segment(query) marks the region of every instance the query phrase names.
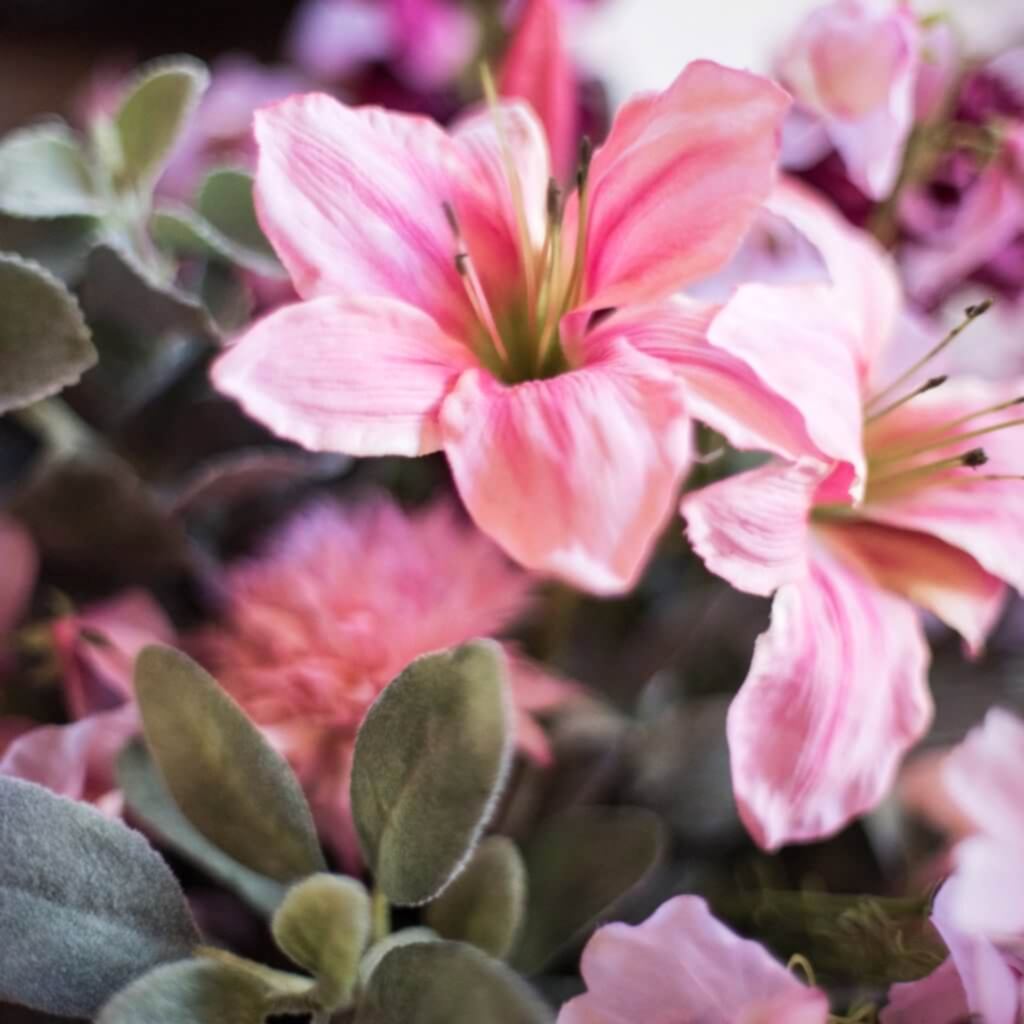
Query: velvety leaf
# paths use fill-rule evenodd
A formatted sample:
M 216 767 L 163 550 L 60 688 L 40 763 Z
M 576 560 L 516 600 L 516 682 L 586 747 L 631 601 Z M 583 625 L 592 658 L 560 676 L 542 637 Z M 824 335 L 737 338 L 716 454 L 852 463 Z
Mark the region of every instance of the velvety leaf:
M 90 168 L 74 134 L 59 121 L 16 130 L 0 140 L 0 211 L 19 217 L 36 218 L 101 215 L 104 206 L 94 190 Z
M 655 865 L 663 848 L 663 829 L 658 818 L 646 810 L 630 808 L 589 808 L 570 811 L 543 825 L 524 850 L 529 886 L 526 922 L 511 962 L 528 975 L 540 971 L 559 951 L 608 911 L 618 900 L 643 880 Z
M 546 1024 L 555 1020 L 552 1012 L 524 981 L 503 965 L 471 946 L 453 942 L 403 944 L 386 955 L 371 975 L 370 984 L 356 1018 L 356 1024 L 534 1024 Z
M 444 938 L 469 942 L 496 958 L 504 958 L 512 948 L 524 918 L 527 892 L 527 878 L 522 858 L 514 843 L 502 836 L 489 836 L 481 842 L 466 868 L 427 910 L 426 923 Z
M 177 254 L 217 258 L 266 277 L 285 278 L 285 273 L 281 264 L 263 249 L 253 250 L 224 234 L 200 214 L 183 205 L 164 205 L 155 212 L 150 222 L 150 229 L 155 240 L 162 246 Z
M 372 945 L 365 954 L 360 964 L 358 975 L 360 989 L 366 989 L 373 973 L 382 960 L 395 948 L 413 943 L 440 941 L 440 937 L 432 929 L 420 926 L 415 926 L 402 929 L 391 933 Z
M 279 905 L 286 891 L 281 884 L 248 869 L 224 853 L 197 830 L 178 808 L 143 744 L 134 742 L 121 753 L 117 765 L 117 779 L 127 804 L 135 818 L 163 842 L 226 887 L 234 891 L 257 910 L 269 917 Z
M 0 254 L 0 414 L 32 403 L 57 392 L 73 383 L 96 362 L 97 354 L 76 300 L 63 284 L 42 266 L 12 254 Z
M 202 338 L 214 343 L 218 337 L 218 330 L 209 314 L 197 298 L 187 293 L 146 265 L 122 241 L 107 237 L 94 247 L 87 258 L 85 278 L 81 288 L 82 305 L 90 321 L 105 321 L 119 325 L 154 343 L 164 334 L 175 332 Z
M 135 685 L 148 746 L 178 807 L 200 832 L 235 860 L 258 873 L 285 883 L 326 869 L 311 813 L 295 774 L 231 698 L 210 675 L 185 654 L 167 647 L 151 646 L 143 650 L 136 662 Z
M 64 217 L 53 219 L 26 219 L 0 214 L 0 252 L 14 253 L 40 264 L 65 283 L 75 285 L 83 274 L 88 254 L 97 237 L 97 221 L 89 217 Z
M 293 962 L 309 971 L 317 980 L 316 993 L 323 1006 L 333 1011 L 349 1003 L 361 957 L 370 936 L 370 900 L 365 888 L 353 879 L 319 873 L 306 879 L 291 888 L 272 920 L 272 932 L 276 944 Z
M 143 72 L 136 85 L 126 95 L 116 116 L 116 128 L 121 150 L 121 165 L 116 176 L 119 186 L 139 189 L 149 188 L 160 174 L 182 129 L 208 85 L 209 75 L 203 63 L 186 56 L 157 61 Z
M 353 812 L 362 850 L 378 885 L 394 904 L 414 906 L 436 897 L 465 865 L 502 789 L 511 755 L 511 735 L 506 666 L 500 647 L 491 641 L 476 641 L 446 652 L 424 656 L 411 663 L 376 699 L 356 739 L 351 788 Z
M 46 1012 L 90 1018 L 112 994 L 152 967 L 187 956 L 199 938 L 182 893 L 170 870 L 139 833 L 105 817 L 90 806 L 60 797 L 35 784 L 3 776 L 0 787 L 0 1001 L 18 1002 Z
M 276 276 L 285 276 L 272 247 L 263 232 L 256 214 L 253 189 L 253 177 L 244 171 L 232 169 L 218 169 L 207 176 L 200 190 L 197 201 L 199 213 L 224 237 L 228 239 L 235 245 L 262 257 L 279 268 Z
M 105 1004 L 96 1024 L 230 1024 L 262 1024 L 267 1013 L 270 991 L 260 978 L 211 960 L 195 959 L 164 966 L 144 975 Z

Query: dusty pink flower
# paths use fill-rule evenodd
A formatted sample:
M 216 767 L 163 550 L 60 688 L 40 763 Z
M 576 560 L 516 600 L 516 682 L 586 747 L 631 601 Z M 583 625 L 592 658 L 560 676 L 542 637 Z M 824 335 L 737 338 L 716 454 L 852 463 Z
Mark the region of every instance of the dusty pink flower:
M 945 783 L 950 796 L 978 830 L 959 843 L 954 852 L 956 870 L 935 899 L 932 920 L 950 951 L 950 959 L 925 980 L 893 987 L 889 1006 L 881 1018 L 883 1024 L 946 1024 L 954 1019 L 953 1009 L 976 1013 L 987 1024 L 1017 1024 L 1024 1009 L 1024 884 L 1020 872 L 1024 859 L 1024 722 L 1007 712 L 995 708 L 949 757 L 945 766 Z
M 851 180 L 866 194 L 878 200 L 888 195 L 896 181 L 915 114 L 915 89 L 921 57 L 920 28 L 908 4 L 877 0 L 836 0 L 811 12 L 787 46 L 780 65 L 780 77 L 806 111 L 816 118 L 829 142 L 840 152 Z M 806 165 L 825 155 L 826 146 L 814 151 L 804 149 Z
M 932 716 L 927 681 L 928 650 L 915 606 L 926 609 L 962 634 L 971 651 L 980 650 L 999 613 L 1008 584 L 1024 589 L 1024 491 L 1017 433 L 1024 382 L 935 378 L 922 385 L 928 364 L 880 380 L 877 373 L 899 322 L 900 293 L 893 269 L 877 246 L 804 190 L 788 185 L 769 204 L 818 246 L 832 282 L 766 287 L 732 311 L 738 332 L 767 334 L 776 323 L 780 350 L 799 328 L 816 331 L 819 345 L 843 356 L 832 377 L 811 377 L 796 364 L 791 395 L 814 420 L 831 417 L 834 442 L 846 444 L 845 454 L 831 462 L 777 460 L 692 494 L 682 503 L 692 544 L 711 569 L 748 593 L 775 595 L 771 626 L 758 642 L 747 679 L 731 707 L 728 723 L 734 789 L 742 816 L 757 841 L 766 848 L 827 835 L 876 804 L 887 791 L 904 752 L 922 735 Z
M 431 121 L 372 108 L 351 109 L 322 95 L 298 96 L 258 114 L 257 199 L 263 225 L 304 300 L 257 323 L 213 368 L 214 383 L 276 432 L 311 448 L 360 455 L 446 453 L 461 497 L 476 523 L 521 564 L 603 594 L 631 586 L 671 508 L 690 459 L 690 409 L 731 401 L 734 416 L 761 419 L 726 385 L 745 373 L 745 399 L 761 384 L 754 372 L 733 359 L 729 377 L 714 361 L 692 315 L 670 298 L 680 287 L 719 268 L 732 254 L 773 180 L 778 126 L 787 102 L 781 90 L 761 78 L 702 61 L 689 66 L 666 92 L 627 103 L 565 204 L 552 188 L 544 133 L 530 108 L 512 103 L 467 119 L 449 135 Z
M 588 992 L 566 1003 L 560 1011 L 557 1024 L 779 1024 L 826 1024 L 829 1008 L 825 993 L 802 983 L 756 943 L 739 937 L 714 918 L 703 899 L 693 896 L 678 896 L 663 904 L 652 916 L 636 927 L 615 923 L 598 929 L 584 950 L 581 968 Z
M 308 792 L 323 833 L 349 864 L 358 861 L 358 849 L 348 808 L 348 781 L 354 738 L 367 710 L 384 687 L 415 657 L 478 637 L 499 634 L 527 609 L 531 583 L 487 538 L 460 522 L 453 507 L 444 501 L 410 515 L 383 498 L 349 509 L 333 503 L 316 504 L 287 523 L 260 555 L 229 570 L 225 582 L 229 599 L 222 621 L 199 632 L 191 645 L 226 689 L 293 763 Z M 541 760 L 548 756 L 544 735 L 530 714 L 564 702 L 574 688 L 512 652 L 510 660 L 520 748 Z

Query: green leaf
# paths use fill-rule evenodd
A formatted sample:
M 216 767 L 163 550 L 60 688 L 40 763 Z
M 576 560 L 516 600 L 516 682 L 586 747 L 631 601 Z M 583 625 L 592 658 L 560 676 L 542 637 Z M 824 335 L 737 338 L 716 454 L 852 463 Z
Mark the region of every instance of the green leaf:
M 453 942 L 419 942 L 398 947 L 386 955 L 371 975 L 369 986 L 356 1018 L 356 1024 L 533 1024 L 550 1024 L 555 1020 L 552 1012 L 529 986 L 501 963 L 490 958 L 472 946 Z
M 515 844 L 505 837 L 491 836 L 483 840 L 476 850 L 468 866 L 427 910 L 425 922 L 444 938 L 468 942 L 497 958 L 504 958 L 513 947 L 525 915 L 527 879 L 523 861 Z
M 262 230 L 256 212 L 254 198 L 254 184 L 252 176 L 244 171 L 233 169 L 219 169 L 210 173 L 201 187 L 197 200 L 198 211 L 215 229 L 235 244 L 276 264 L 278 268 L 278 276 L 282 276 L 283 272 L 272 247 Z
M 150 230 L 156 242 L 176 254 L 211 257 L 233 264 L 263 276 L 283 279 L 286 275 L 280 264 L 262 248 L 258 250 L 252 249 L 225 235 L 199 213 L 179 204 L 167 204 L 156 210 L 150 222 Z
M 122 752 L 117 763 L 117 781 L 134 816 L 162 841 L 226 887 L 234 891 L 255 909 L 269 917 L 280 904 L 286 890 L 281 884 L 252 871 L 225 854 L 194 827 L 175 804 L 151 758 L 142 743 L 132 743 Z
M 77 301 L 57 278 L 40 265 L 11 254 L 0 254 L 0 414 L 32 403 L 53 394 L 74 383 L 96 362 L 97 354 Z
M 658 861 L 663 845 L 663 829 L 657 816 L 643 809 L 590 807 L 567 812 L 543 826 L 524 850 L 529 885 L 526 924 L 511 962 L 526 974 L 537 973 L 559 952 L 645 878 Z
M 52 122 L 15 131 L 0 140 L 0 212 L 26 218 L 49 218 L 69 216 L 100 216 L 105 206 L 94 191 L 90 168 L 74 134 L 61 122 Z
M 121 166 L 115 176 L 119 186 L 142 190 L 150 188 L 163 169 L 178 137 L 208 85 L 209 74 L 201 62 L 186 56 L 157 61 L 145 69 L 135 85 L 126 95 L 116 116 L 115 124 L 121 151 Z
M 411 663 L 381 694 L 368 713 L 356 740 L 351 786 L 353 814 L 362 850 L 379 886 L 395 905 L 418 905 L 436 897 L 464 866 L 493 810 L 504 783 L 511 754 L 511 734 L 504 655 L 494 642 L 478 641 L 441 653 L 424 656 Z
M 87 256 L 96 238 L 98 221 L 88 217 L 64 217 L 52 219 L 26 219 L 0 214 L 0 251 L 13 253 L 40 264 L 67 284 L 76 285 L 84 271 Z
M 272 931 L 276 944 L 293 962 L 309 971 L 317 978 L 316 994 L 324 1008 L 334 1011 L 350 1002 L 360 960 L 369 939 L 371 922 L 369 897 L 364 887 L 353 879 L 324 874 L 307 878 L 291 888 L 273 918 Z
M 235 860 L 254 871 L 281 882 L 293 881 L 326 869 L 311 813 L 295 774 L 241 710 L 209 674 L 187 656 L 168 647 L 150 646 L 143 650 L 136 661 L 135 686 L 148 746 L 178 807 L 203 835 Z
M 212 960 L 197 959 L 184 961 L 158 968 L 140 978 L 118 994 L 104 1006 L 96 1024 L 230 1024 L 263 1024 L 273 991 L 257 976 Z
M 18 1002 L 44 1012 L 90 1018 L 112 994 L 152 967 L 187 956 L 199 938 L 181 889 L 168 868 L 140 834 L 103 816 L 91 806 L 56 796 L 41 786 L 2 776 L 0 788 L 0 1001 Z
M 439 941 L 440 937 L 431 929 L 420 926 L 413 926 L 393 932 L 373 944 L 367 951 L 360 964 L 358 974 L 359 986 L 362 990 L 368 987 L 372 974 L 383 959 L 395 948 L 414 943 Z

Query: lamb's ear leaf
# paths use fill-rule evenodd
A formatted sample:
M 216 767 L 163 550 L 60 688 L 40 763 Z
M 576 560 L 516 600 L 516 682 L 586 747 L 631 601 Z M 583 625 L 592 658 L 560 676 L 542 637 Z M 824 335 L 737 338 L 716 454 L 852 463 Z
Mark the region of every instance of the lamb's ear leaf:
M 373 970 L 356 1018 L 356 1024 L 478 1024 L 483 1021 L 493 1024 L 553 1024 L 554 1015 L 546 1004 L 523 980 L 502 964 L 472 946 L 457 942 L 439 941 L 405 944 L 392 949 Z
M 39 264 L 10 253 L 0 253 L 0 415 L 52 395 L 75 382 L 97 361 L 97 353 L 76 299 L 60 280 Z
M 0 139 L 0 212 L 23 218 L 53 218 L 71 216 L 100 216 L 104 210 L 104 204 L 95 190 L 90 168 L 78 141 L 68 127 L 58 120 L 16 130 Z
M 143 69 L 135 84 L 123 98 L 114 123 L 120 151 L 120 164 L 113 177 L 119 187 L 142 191 L 150 189 L 165 166 L 179 136 L 209 83 L 209 74 L 202 62 L 189 57 L 163 58 Z
M 351 786 L 352 809 L 362 850 L 380 888 L 395 905 L 419 905 L 436 897 L 464 868 L 494 808 L 506 779 L 512 740 L 505 657 L 499 646 L 491 641 L 475 641 L 454 649 L 416 659 L 382 692 L 367 715 L 356 739 Z
M 45 1012 L 90 1019 L 112 995 L 149 969 L 188 956 L 200 938 L 182 892 L 171 871 L 140 834 L 104 816 L 89 805 L 59 797 L 41 786 L 4 776 L 0 780 L 0 972 L 0 1001 L 17 1002 Z
M 134 742 L 125 748 L 117 760 L 117 779 L 127 804 L 135 818 L 164 843 L 222 884 L 235 892 L 256 910 L 269 917 L 279 905 L 284 896 L 285 888 L 282 884 L 250 870 L 226 854 L 198 831 L 188 820 L 175 803 L 143 742 Z
M 225 168 L 212 171 L 203 182 L 197 200 L 198 210 L 208 222 L 234 243 L 277 264 L 280 276 L 284 276 L 284 272 L 269 241 L 264 233 L 257 217 L 254 198 L 254 181 L 252 175 L 242 170 Z
M 505 837 L 494 835 L 486 838 L 480 843 L 467 867 L 427 910 L 424 921 L 443 938 L 468 942 L 494 957 L 503 959 L 512 949 L 524 919 L 527 894 L 526 866 L 515 844 Z
M 589 807 L 570 810 L 542 826 L 523 850 L 530 883 L 525 926 L 511 959 L 516 968 L 530 975 L 539 971 L 560 951 L 614 906 L 618 900 L 644 880 L 658 861 L 664 842 L 664 829 L 658 817 L 645 809 Z
M 135 686 L 148 747 L 175 802 L 187 819 L 217 847 L 250 870 L 280 882 L 291 882 L 326 869 L 309 805 L 291 768 L 220 685 L 190 657 L 172 648 L 156 645 L 145 648 L 136 660 Z

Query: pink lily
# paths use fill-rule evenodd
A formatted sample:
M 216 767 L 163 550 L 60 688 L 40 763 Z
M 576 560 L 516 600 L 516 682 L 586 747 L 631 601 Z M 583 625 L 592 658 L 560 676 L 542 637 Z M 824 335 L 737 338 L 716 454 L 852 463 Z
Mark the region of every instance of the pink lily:
M 713 917 L 703 899 L 693 896 L 678 896 L 664 903 L 652 916 L 636 927 L 617 923 L 600 928 L 588 942 L 580 965 L 588 991 L 562 1006 L 557 1024 L 636 1024 L 640 1022 L 684 1024 L 827 1024 L 828 999 L 821 990 L 806 986 L 754 942 L 740 938 Z
M 908 3 L 893 4 L 887 0 L 836 0 L 813 11 L 798 29 L 781 60 L 780 77 L 806 112 L 815 117 L 828 140 L 839 151 L 851 180 L 868 196 L 878 200 L 888 195 L 896 181 L 915 114 L 915 90 L 921 59 L 921 30 Z M 811 151 L 805 143 L 800 147 L 808 164 L 826 153 Z
M 791 436 L 803 429 L 790 405 L 768 391 L 751 366 L 706 342 L 696 313 L 670 298 L 681 288 L 727 262 L 773 183 L 778 129 L 788 99 L 766 79 L 697 61 L 663 93 L 633 100 L 619 113 L 607 142 L 580 166 L 578 187 L 564 204 L 552 183 L 543 132 L 532 111 L 520 104 L 493 104 L 490 113 L 471 117 L 449 134 L 427 119 L 370 108 L 352 109 L 322 95 L 297 96 L 257 114 L 256 133 L 260 151 L 256 190 L 261 222 L 305 302 L 282 308 L 253 326 L 213 367 L 214 384 L 274 431 L 310 448 L 362 455 L 446 453 L 461 498 L 477 524 L 520 563 L 600 594 L 630 588 L 671 509 L 690 460 L 690 413 L 742 425 L 746 438 L 766 430 L 767 406 Z
M 769 204 L 816 245 L 834 282 L 770 289 L 789 315 L 777 325 L 779 347 L 795 324 L 822 323 L 819 345 L 847 353 L 847 373 L 826 381 L 805 375 L 799 401 L 830 401 L 836 436 L 850 441 L 844 456 L 826 464 L 819 460 L 775 461 L 692 494 L 682 502 L 690 540 L 709 568 L 743 591 L 774 597 L 771 627 L 758 641 L 749 673 L 729 712 L 728 726 L 734 788 L 742 817 L 757 842 L 768 849 L 829 835 L 882 800 L 905 751 L 921 737 L 931 718 L 927 681 L 928 650 L 915 606 L 928 610 L 962 634 L 972 653 L 980 650 L 1001 609 L 1007 584 L 1024 590 L 1024 492 L 1017 436 L 1023 383 L 937 377 L 919 384 L 929 359 L 892 379 L 876 377 L 897 326 L 901 295 L 892 266 L 875 244 L 807 192 L 788 185 Z M 750 330 L 773 330 L 755 306 L 749 312 Z

